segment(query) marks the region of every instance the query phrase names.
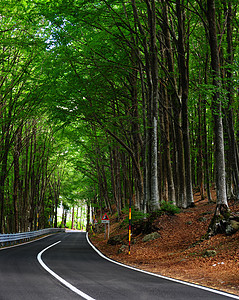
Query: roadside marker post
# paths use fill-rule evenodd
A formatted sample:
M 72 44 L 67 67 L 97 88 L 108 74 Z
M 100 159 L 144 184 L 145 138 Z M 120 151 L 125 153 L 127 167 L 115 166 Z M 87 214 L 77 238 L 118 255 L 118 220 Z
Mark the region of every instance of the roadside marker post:
M 39 213 L 37 211 L 37 229 L 39 229 Z
M 96 218 L 95 218 L 93 222 L 94 226 L 94 235 L 96 230 L 97 233 L 98 231 L 98 225 L 97 227 L 98 223 L 98 222 Z
M 52 220 L 52 219 L 50 215 L 49 216 L 49 220 L 48 218 L 49 225 L 50 227 Z
M 130 196 L 129 203 L 129 249 L 128 254 L 130 254 L 131 248 L 130 250 L 131 246 L 131 198 Z
M 93 215 L 93 219 L 91 228 L 92 228 L 93 235 L 95 235 L 95 232 L 97 232 L 97 226 L 98 222 L 95 216 L 96 215 Z
M 105 213 L 102 218 L 101 221 L 101 223 L 105 224 L 105 233 L 104 237 L 106 240 L 106 224 L 108 224 L 108 240 L 109 238 L 110 225 L 110 221 L 108 215 Z

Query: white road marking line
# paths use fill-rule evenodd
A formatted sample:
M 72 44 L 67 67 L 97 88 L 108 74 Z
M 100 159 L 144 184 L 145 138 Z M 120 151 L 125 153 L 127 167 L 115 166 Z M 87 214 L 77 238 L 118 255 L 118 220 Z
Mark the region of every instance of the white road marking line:
M 59 241 L 49 246 L 44 249 L 37 255 L 37 259 L 38 261 L 44 269 L 48 272 L 63 284 L 71 290 L 82 297 L 87 300 L 95 300 L 95 299 L 86 294 L 75 287 L 62 278 L 54 272 L 48 267 L 47 266 L 43 261 L 41 257 L 43 253 L 49 249 L 50 248 L 56 245 L 62 241 Z
M 103 258 L 113 263 L 129 269 L 130 269 L 160 278 L 165 279 L 178 283 L 201 289 L 214 293 L 218 294 L 235 299 L 237 299 L 239 300 L 239 297 L 236 295 L 231 294 L 217 290 L 216 290 L 202 286 L 187 282 L 186 282 L 172 278 L 157 274 L 149 272 L 144 270 L 138 269 L 128 265 L 123 264 L 119 262 L 113 260 L 107 257 L 100 252 L 90 241 L 88 235 L 88 231 L 86 234 L 86 238 L 91 247 Z

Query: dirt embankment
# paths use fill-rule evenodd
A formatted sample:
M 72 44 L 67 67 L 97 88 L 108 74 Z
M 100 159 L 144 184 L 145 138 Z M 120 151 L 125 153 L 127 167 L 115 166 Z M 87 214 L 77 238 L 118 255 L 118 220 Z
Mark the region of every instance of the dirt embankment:
M 220 235 L 215 236 L 210 239 L 197 243 L 206 232 L 215 209 L 215 204 L 208 204 L 207 200 L 199 201 L 196 197 L 195 207 L 185 210 L 178 214 L 171 216 L 166 214 L 155 220 L 154 227 L 160 235 L 157 239 L 146 242 L 142 242 L 143 234 L 136 236 L 133 234 L 130 256 L 128 253 L 128 246 L 124 247 L 123 251 L 119 253 L 122 243 L 127 245 L 127 238 L 128 230 L 126 226 L 122 228 L 115 218 L 111 219 L 111 226 L 110 237 L 117 235 L 124 237 L 122 241 L 116 245 L 109 245 L 104 238 L 103 226 L 100 232 L 94 235 L 91 233 L 90 238 L 94 245 L 107 256 L 117 261 L 145 270 L 170 277 L 194 283 L 239 295 L 239 232 L 230 236 Z M 239 203 L 232 201 L 229 208 L 234 212 L 239 212 Z M 214 250 L 208 252 L 205 250 Z

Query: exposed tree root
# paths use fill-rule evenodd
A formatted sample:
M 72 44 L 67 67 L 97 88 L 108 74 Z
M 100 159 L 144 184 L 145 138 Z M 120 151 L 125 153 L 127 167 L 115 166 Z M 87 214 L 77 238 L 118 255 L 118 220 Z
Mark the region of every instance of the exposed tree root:
M 210 237 L 221 233 L 222 234 L 230 235 L 233 234 L 239 230 L 239 215 L 233 214 L 225 204 L 218 204 L 215 211 L 214 215 L 209 225 L 207 233 L 207 237 Z

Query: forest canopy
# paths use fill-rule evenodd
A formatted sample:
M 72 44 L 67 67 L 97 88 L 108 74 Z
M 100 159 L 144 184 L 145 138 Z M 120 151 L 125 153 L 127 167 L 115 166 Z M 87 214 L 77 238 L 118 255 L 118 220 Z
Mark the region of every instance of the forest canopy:
M 49 219 L 55 217 L 52 226 L 57 226 L 57 208 L 62 200 L 66 208 L 84 203 L 102 212 L 106 211 L 112 213 L 115 209 L 119 216 L 131 198 L 135 209 L 144 213 L 156 212 L 164 201 L 183 209 L 194 205 L 193 190 L 198 189 L 203 200 L 206 196 L 209 202 L 213 200 L 210 192 L 213 187 L 217 192 L 216 212 L 225 216 L 228 209 L 228 199 L 239 199 L 239 162 L 238 143 L 239 139 L 238 74 L 238 3 L 234 0 L 174 0 L 89 1 L 73 0 L 50 0 L 18 1 L 1 1 L 0 25 L 0 114 L 1 118 L 0 165 L 0 232 L 16 232 L 47 227 Z

